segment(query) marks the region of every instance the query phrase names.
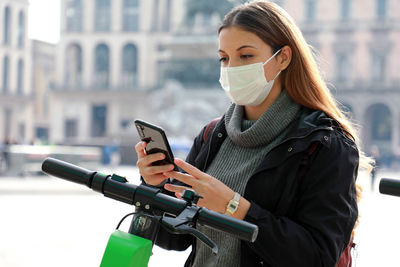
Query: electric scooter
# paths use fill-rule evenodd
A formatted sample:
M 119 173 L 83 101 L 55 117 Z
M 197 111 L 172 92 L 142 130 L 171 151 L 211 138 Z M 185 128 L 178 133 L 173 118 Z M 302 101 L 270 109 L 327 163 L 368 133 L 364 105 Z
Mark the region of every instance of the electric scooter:
M 161 227 L 174 234 L 190 234 L 206 244 L 214 254 L 218 254 L 218 247 L 212 240 L 195 228 L 196 224 L 201 224 L 232 235 L 242 240 L 253 242 L 257 239 L 258 226 L 196 205 L 200 197 L 194 190 L 185 190 L 181 199 L 161 193 L 161 189 L 144 185 L 138 185 L 130 184 L 126 178 L 115 174 L 110 175 L 88 170 L 66 162 L 52 158 L 46 158 L 42 164 L 42 171 L 50 175 L 87 186 L 95 191 L 103 194 L 107 197 L 135 206 L 137 211 L 126 215 L 119 223 L 116 230 L 111 234 L 102 259 L 100 267 L 143 267 L 148 265 L 154 243 Z M 130 215 L 134 215 L 127 233 L 118 229 L 124 219 Z

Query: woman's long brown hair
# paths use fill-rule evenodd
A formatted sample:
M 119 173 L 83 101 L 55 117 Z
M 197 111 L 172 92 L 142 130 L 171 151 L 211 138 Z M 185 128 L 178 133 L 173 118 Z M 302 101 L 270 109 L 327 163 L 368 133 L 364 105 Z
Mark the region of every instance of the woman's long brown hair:
M 292 58 L 290 64 L 281 74 L 282 83 L 293 100 L 302 105 L 309 108 L 322 111 L 338 122 L 343 129 L 354 138 L 358 145 L 359 141 L 356 131 L 351 123 L 338 106 L 321 75 L 311 50 L 304 38 L 301 32 L 290 15 L 277 5 L 273 3 L 265 1 L 255 1 L 238 6 L 231 10 L 225 17 L 218 31 L 219 34 L 222 29 L 229 27 L 235 26 L 255 34 L 273 49 L 273 52 L 286 45 L 290 47 L 292 51 Z M 367 170 L 371 170 L 371 159 L 365 156 L 363 152 L 359 149 L 360 161 L 360 166 Z M 361 189 L 358 185 L 357 190 L 357 196 L 359 197 L 361 193 Z

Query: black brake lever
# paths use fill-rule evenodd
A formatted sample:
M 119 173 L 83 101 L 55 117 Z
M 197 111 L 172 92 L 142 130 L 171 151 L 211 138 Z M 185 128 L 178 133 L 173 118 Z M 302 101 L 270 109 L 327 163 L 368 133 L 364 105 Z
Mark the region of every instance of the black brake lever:
M 161 224 L 165 229 L 171 233 L 176 234 L 190 234 L 197 238 L 201 241 L 206 245 L 211 248 L 213 253 L 216 254 L 218 253 L 218 246 L 209 238 L 198 230 L 193 227 L 198 213 L 201 208 L 194 206 L 187 206 L 176 218 L 172 217 L 168 217 L 164 215 L 161 220 Z
M 201 241 L 207 246 L 212 249 L 212 253 L 216 255 L 217 253 L 218 255 L 218 247 L 215 242 L 214 242 L 204 234 L 198 230 L 189 226 L 185 224 L 183 225 L 181 225 L 176 228 L 179 232 L 184 233 L 190 234 L 197 238 Z

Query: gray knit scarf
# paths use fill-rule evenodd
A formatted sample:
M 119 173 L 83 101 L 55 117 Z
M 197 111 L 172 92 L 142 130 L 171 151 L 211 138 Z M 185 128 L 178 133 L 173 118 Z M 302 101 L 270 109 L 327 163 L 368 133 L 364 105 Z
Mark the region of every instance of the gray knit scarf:
M 224 141 L 215 157 L 206 171 L 210 175 L 217 178 L 233 190 L 243 195 L 247 183 L 255 169 L 259 166 L 267 153 L 282 140 L 286 134 L 290 129 L 290 124 L 295 118 L 301 106 L 290 98 L 285 89 L 277 99 L 257 121 L 244 120 L 244 107 L 232 104 L 227 111 L 225 117 L 225 124 L 228 136 Z M 196 244 L 196 254 L 193 267 L 208 267 L 215 266 L 222 267 L 227 266 L 231 267 L 240 266 L 240 240 L 231 236 L 197 224 L 197 228 L 216 242 L 219 248 L 219 252 L 217 256 L 213 255 L 210 249 L 198 240 Z

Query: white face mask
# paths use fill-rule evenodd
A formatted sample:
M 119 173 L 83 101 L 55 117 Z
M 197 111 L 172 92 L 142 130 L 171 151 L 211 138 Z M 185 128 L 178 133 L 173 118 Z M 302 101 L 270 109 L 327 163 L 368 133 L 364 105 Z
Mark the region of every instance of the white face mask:
M 267 82 L 264 72 L 264 66 L 282 50 L 280 49 L 264 63 L 261 62 L 237 67 L 221 67 L 220 77 L 219 81 L 224 90 L 234 103 L 239 105 L 256 106 L 262 103 L 268 95 L 273 85 L 274 81 L 281 71 L 279 71 L 277 75 L 271 81 Z

